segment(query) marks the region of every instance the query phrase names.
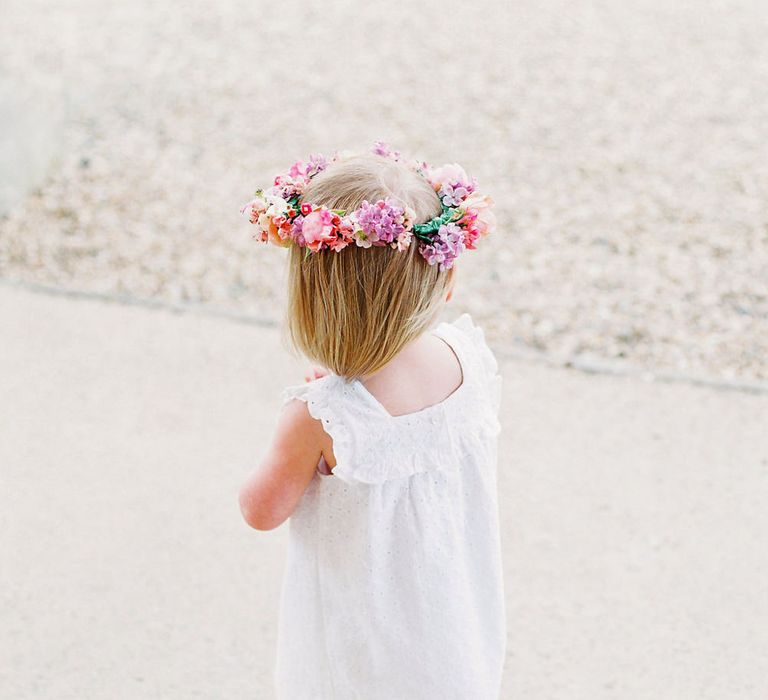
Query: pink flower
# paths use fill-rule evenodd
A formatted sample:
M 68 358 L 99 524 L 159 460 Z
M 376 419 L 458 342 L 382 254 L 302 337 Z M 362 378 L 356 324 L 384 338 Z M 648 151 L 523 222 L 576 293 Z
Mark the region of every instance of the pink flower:
M 268 205 L 259 192 L 255 198 L 241 207 L 240 212 L 248 219 L 250 223 L 256 225 L 258 229 L 253 233 L 253 238 L 262 242 L 268 242 L 269 238 L 269 228 L 270 220 L 266 213 Z
M 267 205 L 263 197 L 258 196 L 242 206 L 239 212 L 248 218 L 250 223 L 254 224 L 257 223 L 259 216 L 267 210 Z
M 471 194 L 461 205 L 461 206 L 473 220 L 472 225 L 479 237 L 483 237 L 495 230 L 497 221 L 495 215 L 490 209 L 494 202 L 489 195 Z
M 476 188 L 475 178 L 470 178 L 458 163 L 444 165 L 429 172 L 428 179 L 439 195 L 444 204 L 451 207 L 459 206 Z
M 442 184 L 448 182 L 455 182 L 466 183 L 470 182 L 470 178 L 462 167 L 456 163 L 444 165 L 429 171 L 429 179 L 432 183 L 435 190 L 439 189 Z
M 334 223 L 334 214 L 325 208 L 321 208 L 313 211 L 303 218 L 301 230 L 306 245 L 314 252 L 319 251 L 325 244 L 329 244 L 335 241 L 337 227 Z M 335 217 L 337 221 L 339 217 Z
M 297 179 L 298 178 L 305 179 L 307 175 L 309 169 L 306 163 L 298 159 L 289 169 L 288 174 L 291 178 Z
M 329 243 L 329 247 L 335 252 L 339 252 L 354 240 L 354 229 L 347 219 L 342 218 L 338 227 L 337 228 L 337 236 L 333 242 Z
M 259 217 L 256 223 L 259 230 L 254 236 L 263 242 L 271 242 L 282 247 L 286 247 L 290 244 L 290 240 L 285 240 L 289 229 L 284 228 L 276 223 L 277 217 L 273 217 L 267 213 L 262 213 Z
M 301 182 L 305 184 L 312 177 L 318 173 L 323 171 L 329 164 L 328 160 L 320 154 L 311 154 L 308 163 L 300 160 L 293 163 L 288 172 L 288 177 L 297 182 Z
M 392 247 L 396 247 L 398 251 L 402 252 L 406 250 L 409 246 L 413 235 L 411 229 L 405 229 L 398 235 L 396 241 L 392 243 Z
M 399 151 L 394 151 L 390 148 L 388 144 L 382 141 L 375 141 L 371 149 L 371 152 L 377 155 L 391 158 L 395 160 L 399 160 L 401 155 Z
M 274 187 L 283 199 L 288 199 L 296 194 L 300 195 L 303 191 L 307 181 L 307 179 L 302 177 L 293 177 L 289 175 L 277 175 L 274 180 Z

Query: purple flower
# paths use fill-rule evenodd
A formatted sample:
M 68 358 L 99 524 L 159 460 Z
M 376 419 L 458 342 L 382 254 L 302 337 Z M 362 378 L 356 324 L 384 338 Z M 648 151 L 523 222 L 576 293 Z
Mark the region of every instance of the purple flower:
M 298 245 L 302 247 L 306 245 L 306 242 L 302 232 L 304 216 L 299 215 L 291 222 L 290 236 L 296 243 Z
M 358 209 L 355 215 L 357 226 L 365 235 L 365 239 L 374 245 L 383 245 L 390 244 L 402 234 L 405 228 L 404 208 L 396 205 L 389 197 L 371 204 L 365 199 Z
M 371 150 L 372 153 L 385 157 L 391 157 L 398 161 L 400 156 L 400 152 L 396 151 L 392 151 L 386 143 L 382 141 L 376 141 L 373 146 Z
M 308 175 L 311 177 L 324 170 L 329 166 L 329 162 L 322 154 L 313 154 L 309 156 L 308 171 Z
M 439 227 L 430 244 L 422 244 L 418 250 L 430 265 L 438 265 L 440 271 L 451 268 L 456 257 L 463 252 L 465 248 L 462 229 L 456 223 L 448 223 Z
M 459 182 L 444 182 L 440 188 L 439 195 L 442 201 L 445 206 L 452 207 L 459 206 L 472 191 L 471 185 Z
M 460 205 L 466 197 L 476 190 L 476 182 L 474 178 L 470 178 L 460 165 L 455 163 L 444 165 L 428 172 L 427 177 L 445 205 L 451 207 Z

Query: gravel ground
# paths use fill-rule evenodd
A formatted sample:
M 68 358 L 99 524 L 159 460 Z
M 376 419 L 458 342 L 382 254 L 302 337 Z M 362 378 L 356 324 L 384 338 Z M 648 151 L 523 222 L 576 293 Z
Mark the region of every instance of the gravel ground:
M 38 97 L 27 101 L 39 112 L 65 115 L 50 176 L 0 222 L 0 276 L 70 288 L 195 303 L 277 319 L 283 296 L 282 250 L 255 246 L 237 208 L 296 157 L 339 149 L 363 149 L 380 137 L 396 148 L 435 163 L 460 161 L 496 200 L 501 231 L 460 261 L 457 305 L 475 315 L 497 347 L 541 350 L 560 358 L 577 357 L 718 379 L 768 379 L 768 89 L 768 5 L 757 0 L 698 1 L 471 3 L 372 4 L 240 1 L 165 3 L 77 0 L 69 3 L 11 0 L 4 3 L 0 50 L 4 76 Z M 30 129 L 15 144 L 37 143 L 40 134 Z

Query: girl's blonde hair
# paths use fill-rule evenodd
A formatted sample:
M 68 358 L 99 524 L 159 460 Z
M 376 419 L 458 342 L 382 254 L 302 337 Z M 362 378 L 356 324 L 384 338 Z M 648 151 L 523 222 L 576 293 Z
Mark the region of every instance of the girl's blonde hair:
M 453 268 L 441 273 L 436 265 L 429 265 L 418 252 L 418 241 L 414 238 L 404 252 L 386 246 L 359 247 L 351 244 L 338 252 L 323 250 L 307 255 L 304 247 L 290 246 L 287 330 L 291 345 L 311 360 L 344 377 L 359 378 L 373 373 L 385 365 L 408 343 L 429 328 L 441 309 L 453 275 Z M 360 154 L 336 162 L 310 180 L 301 200 L 333 209 L 355 210 L 365 200 L 372 202 L 387 196 L 415 211 L 415 223 L 422 223 L 441 214 L 441 204 L 437 194 L 425 178 L 399 162 L 374 154 Z

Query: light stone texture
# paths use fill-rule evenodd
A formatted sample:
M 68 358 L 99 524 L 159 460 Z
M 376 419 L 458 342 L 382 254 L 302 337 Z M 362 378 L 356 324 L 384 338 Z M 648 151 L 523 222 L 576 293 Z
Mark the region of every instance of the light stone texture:
M 238 207 L 294 160 L 314 152 L 367 148 L 376 138 L 434 164 L 458 161 L 496 198 L 499 233 L 459 261 L 465 289 L 460 306 L 475 315 L 498 344 L 570 358 L 723 379 L 768 380 L 768 6 L 763 0 L 679 0 L 476 2 L 369 3 L 244 0 L 165 2 L 102 0 L 5 0 L 0 28 L 0 64 L 7 79 L 19 85 L 40 80 L 68 99 L 67 128 L 61 137 L 62 161 L 0 224 L 0 276 L 99 293 L 198 303 L 275 320 L 283 296 L 282 250 L 256 247 Z
M 278 598 L 288 524 L 267 533 L 250 530 L 240 518 L 237 489 L 263 453 L 275 422 L 281 387 L 301 380 L 305 366 L 282 350 L 277 330 L 195 315 L 42 295 L 0 285 L 0 554 L 0 697 L 18 700 L 207 698 L 270 698 Z M 505 360 L 499 481 L 509 638 L 503 700 L 764 700 L 768 695 L 768 508 L 768 437 L 765 430 L 768 396 L 585 374 Z

